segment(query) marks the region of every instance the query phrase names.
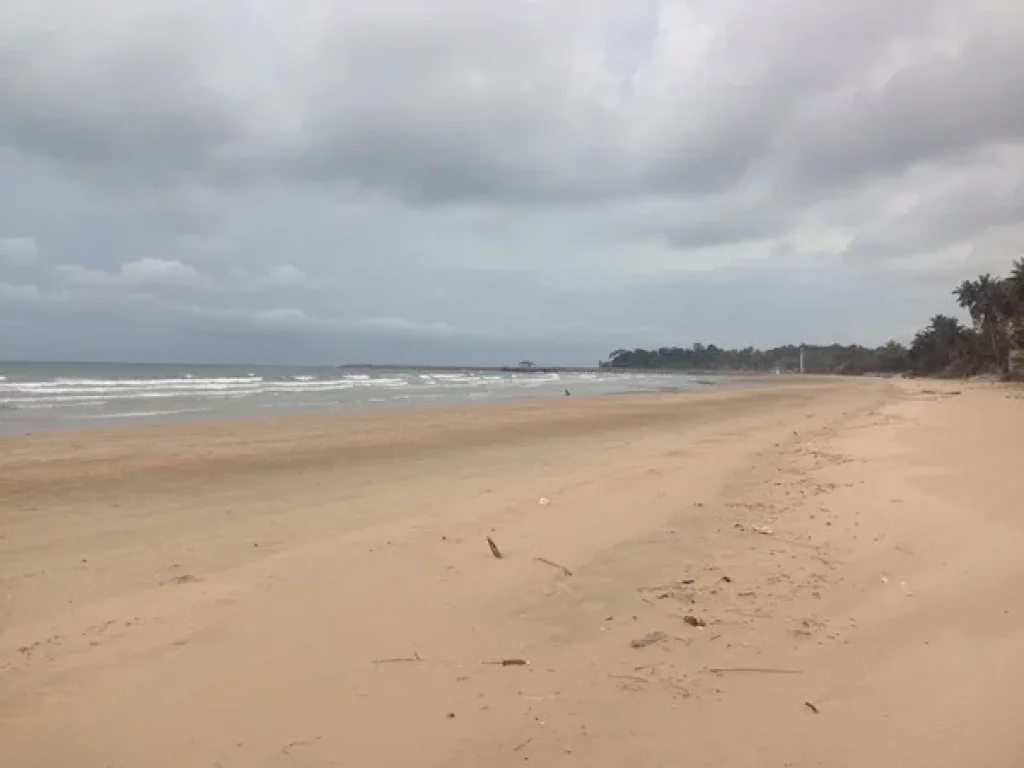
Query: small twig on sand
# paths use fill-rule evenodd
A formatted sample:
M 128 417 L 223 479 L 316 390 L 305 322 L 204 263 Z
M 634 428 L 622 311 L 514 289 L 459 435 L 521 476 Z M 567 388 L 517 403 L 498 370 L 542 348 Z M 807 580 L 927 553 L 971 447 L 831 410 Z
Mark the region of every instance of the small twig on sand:
M 495 665 L 499 665 L 504 667 L 511 666 L 524 666 L 530 664 L 526 659 L 518 658 L 507 658 L 500 660 L 483 662 L 484 664 Z
M 502 559 L 503 556 L 500 550 L 492 538 L 486 536 L 486 540 L 489 546 L 491 552 L 493 556 L 497 559 Z
M 810 701 L 805 701 L 804 703 L 807 708 L 815 714 L 819 714 L 820 712 L 818 708 Z
M 661 592 L 671 591 L 678 589 L 682 586 L 688 586 L 695 583 L 695 579 L 691 578 L 684 578 L 684 579 L 666 584 L 659 585 L 638 587 L 636 591 L 640 593 Z
M 423 662 L 425 661 L 417 652 L 411 657 L 394 657 L 377 659 L 373 660 L 373 664 L 397 663 L 402 662 Z
M 570 577 L 574 574 L 572 571 L 566 567 L 549 559 L 541 557 L 535 557 L 534 560 L 560 570 L 565 576 Z
M 607 675 L 612 679 L 625 680 L 623 681 L 642 683 L 646 684 L 651 683 L 649 679 L 641 676 L 614 674 Z
M 801 674 L 804 670 L 781 668 L 753 667 L 730 667 L 726 668 L 708 668 L 708 671 L 717 674 L 734 672 L 743 673 L 764 673 L 787 674 Z
M 514 747 L 513 751 L 516 752 L 520 751 L 529 744 L 533 741 L 533 736 L 525 740 L 515 747 Z

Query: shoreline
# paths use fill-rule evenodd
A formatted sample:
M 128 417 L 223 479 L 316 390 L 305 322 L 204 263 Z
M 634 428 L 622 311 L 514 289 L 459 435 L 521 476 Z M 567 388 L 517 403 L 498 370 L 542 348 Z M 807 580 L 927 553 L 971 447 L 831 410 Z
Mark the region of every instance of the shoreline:
M 1024 536 L 1013 490 L 1000 480 L 1013 470 L 1024 411 L 1001 390 L 973 385 L 807 377 L 798 383 L 677 394 L 535 400 L 452 407 L 125 427 L 0 438 L 0 585 L 0 763 L 15 765 L 273 766 L 350 764 L 475 766 L 668 764 L 680 756 L 699 766 L 812 765 L 1019 765 L 1024 751 L 1016 716 L 1023 706 L 1024 599 L 1019 594 Z M 522 667 L 492 664 L 511 657 L 530 662 Z
M 255 369 L 220 366 L 186 368 L 164 365 L 25 365 L 0 369 L 0 434 L 193 421 L 297 413 L 333 413 L 473 402 L 498 402 L 562 396 L 567 388 L 577 397 L 638 392 L 689 391 L 711 384 L 730 386 L 736 382 L 730 377 L 703 378 L 675 373 L 545 373 L 534 371 L 414 370 L 264 367 Z
M 562 390 L 538 394 L 529 394 L 491 399 L 439 400 L 395 400 L 375 402 L 340 402 L 281 410 L 276 413 L 257 412 L 223 413 L 200 409 L 119 414 L 103 417 L 70 418 L 45 424 L 14 425 L 4 419 L 4 415 L 17 412 L 0 410 L 0 443 L 8 439 L 34 435 L 104 431 L 180 425 L 202 425 L 207 423 L 254 422 L 308 417 L 331 419 L 366 413 L 391 412 L 416 412 L 420 410 L 473 408 L 478 407 L 501 407 L 509 404 L 555 400 L 569 402 Z M 720 381 L 693 379 L 689 385 L 640 390 L 572 393 L 573 402 L 585 399 L 697 394 L 710 390 L 763 387 L 809 383 L 810 376 L 776 375 L 769 376 L 737 374 Z M 819 376 L 815 380 L 825 380 L 829 377 Z

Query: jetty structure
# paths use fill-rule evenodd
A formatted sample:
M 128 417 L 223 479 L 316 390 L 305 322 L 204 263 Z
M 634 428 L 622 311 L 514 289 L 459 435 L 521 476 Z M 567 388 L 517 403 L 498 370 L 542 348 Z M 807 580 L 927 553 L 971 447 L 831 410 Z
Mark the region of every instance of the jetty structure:
M 709 375 L 723 376 L 730 375 L 758 375 L 757 371 L 739 371 L 687 370 L 668 368 L 638 368 L 614 367 L 605 363 L 600 363 L 596 366 L 541 366 L 528 361 L 524 361 L 517 365 L 500 366 L 490 365 L 371 364 L 348 363 L 337 366 L 343 370 L 400 371 L 413 371 L 427 373 L 444 373 L 477 372 L 527 374 L 584 374 L 588 373 L 615 374 Z

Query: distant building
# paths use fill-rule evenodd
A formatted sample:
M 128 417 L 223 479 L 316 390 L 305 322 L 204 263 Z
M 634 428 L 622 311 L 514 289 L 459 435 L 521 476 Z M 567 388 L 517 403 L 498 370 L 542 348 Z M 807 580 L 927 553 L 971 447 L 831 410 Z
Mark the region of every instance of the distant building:
M 535 364 L 531 361 L 525 360 L 519 362 L 519 368 L 534 368 Z

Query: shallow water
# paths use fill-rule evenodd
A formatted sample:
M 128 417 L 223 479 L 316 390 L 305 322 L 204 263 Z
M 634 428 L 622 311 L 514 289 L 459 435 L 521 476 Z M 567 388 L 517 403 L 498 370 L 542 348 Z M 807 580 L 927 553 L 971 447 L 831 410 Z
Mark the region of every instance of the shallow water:
M 477 402 L 563 396 L 566 388 L 575 396 L 696 389 L 721 383 L 717 377 L 674 374 L 610 373 L 521 373 L 484 370 L 433 371 L 413 369 L 360 369 L 331 367 L 139 365 L 67 363 L 0 363 L 0 433 L 12 433 L 118 424 L 153 423 L 192 418 L 219 418 L 440 403 Z

